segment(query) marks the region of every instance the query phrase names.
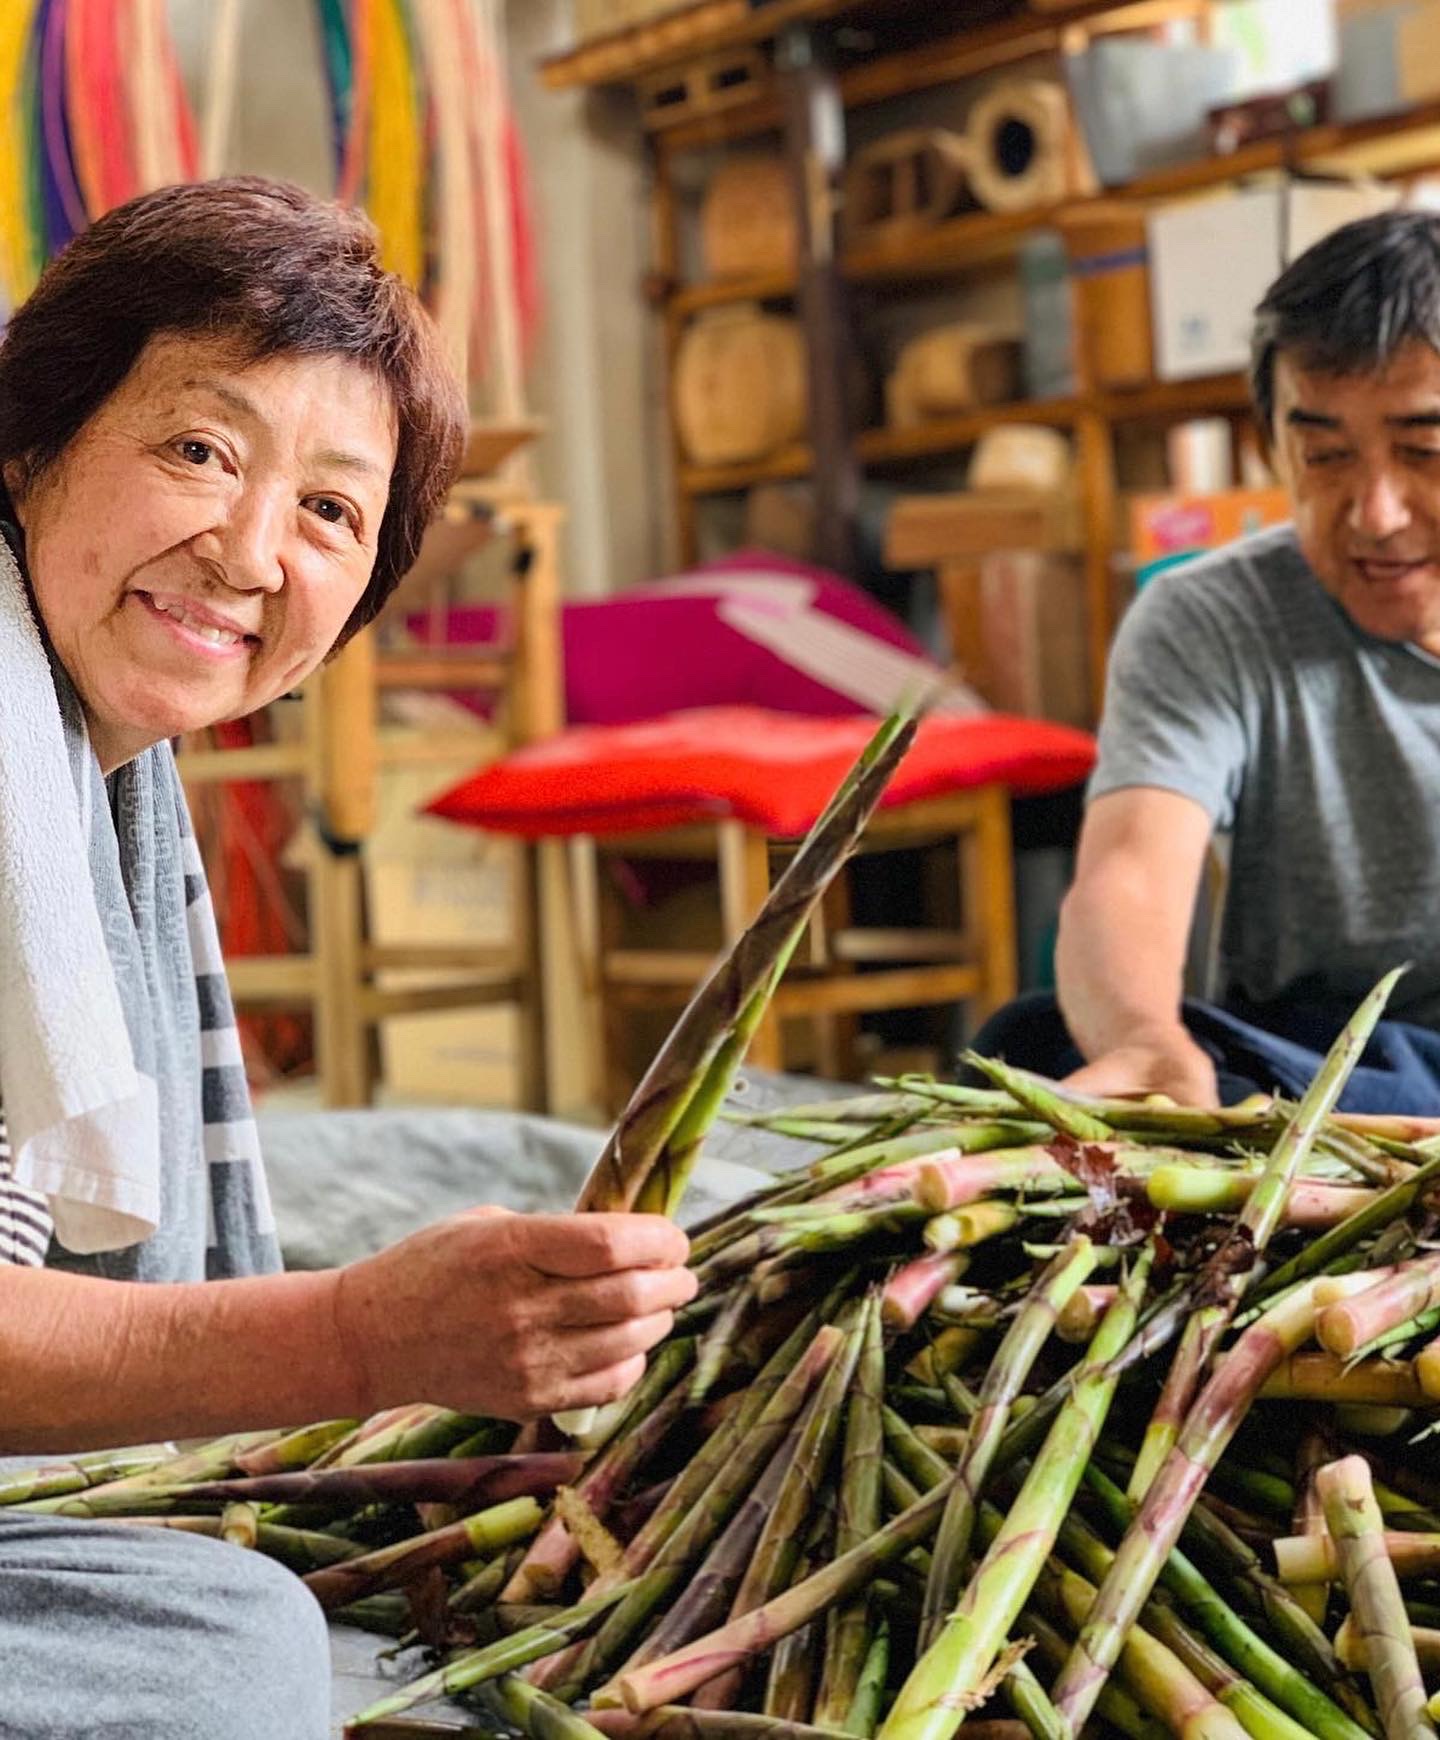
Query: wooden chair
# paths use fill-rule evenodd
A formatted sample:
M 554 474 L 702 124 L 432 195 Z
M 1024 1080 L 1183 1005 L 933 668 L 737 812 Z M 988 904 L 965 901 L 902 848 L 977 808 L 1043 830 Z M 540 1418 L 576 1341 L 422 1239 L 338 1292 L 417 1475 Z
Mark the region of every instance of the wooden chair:
M 488 691 L 497 696 L 505 743 L 512 747 L 558 730 L 563 710 L 559 623 L 558 539 L 564 511 L 553 504 L 526 501 L 491 502 L 457 488 L 462 510 L 489 513 L 496 534 L 512 539 L 507 644 L 484 648 L 388 650 L 372 625 L 303 686 L 303 729 L 295 741 L 235 749 L 189 749 L 179 757 L 185 783 L 284 778 L 299 779 L 316 839 L 307 866 L 309 945 L 305 953 L 235 957 L 226 964 L 236 1003 L 242 1009 L 314 1008 L 317 1067 L 326 1107 L 368 1105 L 376 1085 L 379 1023 L 391 1016 L 509 1003 L 519 1008 L 520 1100 L 528 1108 L 545 1110 L 548 1098 L 544 1058 L 543 969 L 535 851 L 519 847 L 513 941 L 505 946 L 436 944 L 384 946 L 370 940 L 365 915 L 362 848 L 376 825 L 377 779 L 382 766 L 436 764 L 475 754 L 474 738 L 461 732 L 381 727 L 378 696 L 389 690 Z M 397 971 L 444 973 L 447 983 L 397 986 L 381 984 L 379 976 Z
M 808 943 L 781 985 L 751 1047 L 750 1060 L 762 1068 L 783 1067 L 782 1023 L 795 1016 L 815 1023 L 817 1064 L 822 1074 L 852 1080 L 858 1072 L 853 1043 L 858 1017 L 865 1013 L 963 1003 L 974 1024 L 1015 995 L 1017 976 L 1008 793 L 992 785 L 882 810 L 873 818 L 861 850 L 866 855 L 920 849 L 950 856 L 951 922 L 923 927 L 854 925 L 843 875 L 811 925 Z M 683 1004 L 714 961 L 709 949 L 633 946 L 625 934 L 623 907 L 606 874 L 607 859 L 707 859 L 716 864 L 720 941 L 728 946 L 743 930 L 763 902 L 774 876 L 797 842 L 776 839 L 735 819 L 708 826 L 594 840 L 587 942 L 588 967 L 611 1107 L 621 1103 L 633 1079 L 623 1062 L 627 1023 L 635 1011 L 670 1011 Z

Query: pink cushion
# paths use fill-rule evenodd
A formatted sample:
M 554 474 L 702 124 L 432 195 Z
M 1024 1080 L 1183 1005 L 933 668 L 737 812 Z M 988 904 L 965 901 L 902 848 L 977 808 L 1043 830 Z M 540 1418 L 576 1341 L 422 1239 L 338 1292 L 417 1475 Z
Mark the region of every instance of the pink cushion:
M 806 718 L 747 707 L 690 709 L 650 722 L 616 726 L 574 727 L 485 767 L 426 806 L 433 815 L 523 837 L 638 832 L 721 817 L 736 817 L 779 838 L 805 834 L 875 728 L 872 718 Z M 926 718 L 883 800 L 886 807 L 998 782 L 1020 795 L 1054 790 L 1083 780 L 1095 761 L 1094 741 L 1083 731 L 1049 722 L 998 715 L 936 714 Z
M 751 549 L 671 578 L 640 585 L 603 599 L 566 601 L 562 613 L 566 717 L 571 724 L 609 724 L 648 719 L 698 706 L 758 705 L 786 712 L 824 716 L 866 714 L 889 704 L 895 694 L 923 687 L 926 680 L 879 676 L 888 693 L 856 695 L 885 654 L 915 660 L 935 679 L 941 670 L 895 617 L 853 584 L 827 570 Z M 501 615 L 494 608 L 464 607 L 450 610 L 436 627 L 425 613 L 410 614 L 406 626 L 422 643 L 491 644 L 501 635 Z M 474 698 L 459 693 L 456 700 L 479 707 Z

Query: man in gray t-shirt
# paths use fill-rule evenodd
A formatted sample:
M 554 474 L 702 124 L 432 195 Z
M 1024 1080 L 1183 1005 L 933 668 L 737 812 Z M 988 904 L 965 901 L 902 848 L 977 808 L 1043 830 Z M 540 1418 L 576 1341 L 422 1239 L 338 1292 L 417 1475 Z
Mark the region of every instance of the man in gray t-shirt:
M 1063 908 L 1057 965 L 1059 1009 L 1087 1065 L 1072 1080 L 1096 1092 L 1159 1089 L 1194 1102 L 1216 1099 L 1216 1064 L 1182 1019 L 1181 977 L 1195 900 L 1212 832 L 1230 833 L 1233 847 L 1221 944 L 1222 998 L 1260 1027 L 1293 1033 L 1295 1013 L 1351 1006 L 1389 966 L 1413 960 L 1390 1011 L 1401 1020 L 1440 1030 L 1440 218 L 1394 212 L 1337 230 L 1298 259 L 1273 286 L 1258 311 L 1253 388 L 1276 471 L 1294 502 L 1294 526 L 1263 533 L 1157 579 L 1130 611 L 1118 636 L 1074 885 Z

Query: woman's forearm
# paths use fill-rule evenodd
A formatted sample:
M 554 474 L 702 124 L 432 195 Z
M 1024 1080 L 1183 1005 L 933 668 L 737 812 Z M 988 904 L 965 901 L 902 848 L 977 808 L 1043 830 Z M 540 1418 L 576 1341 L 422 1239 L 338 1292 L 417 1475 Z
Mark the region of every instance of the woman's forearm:
M 118 1283 L 49 1270 L 0 1265 L 0 1454 L 71 1450 L 292 1424 L 366 1412 L 365 1386 L 336 1324 L 334 1270 L 190 1284 Z

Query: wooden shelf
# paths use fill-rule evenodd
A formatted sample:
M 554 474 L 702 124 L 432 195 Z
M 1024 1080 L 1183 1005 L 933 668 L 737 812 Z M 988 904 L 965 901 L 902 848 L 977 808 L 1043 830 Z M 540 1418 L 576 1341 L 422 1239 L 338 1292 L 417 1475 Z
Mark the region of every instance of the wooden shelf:
M 902 429 L 875 428 L 858 435 L 855 448 L 865 466 L 878 468 L 925 458 L 939 458 L 965 451 L 996 425 L 1020 423 L 1070 429 L 1088 411 L 1112 423 L 1167 423 L 1204 415 L 1246 411 L 1250 404 L 1247 377 L 1237 373 L 1166 383 L 1075 398 L 1014 402 Z M 809 447 L 797 443 L 763 459 L 728 466 L 683 466 L 678 480 L 683 494 L 693 497 L 740 492 L 760 483 L 791 480 L 808 476 L 812 463 Z
M 666 17 L 632 25 L 541 61 L 541 80 L 554 90 L 611 84 L 627 84 L 696 57 L 772 39 L 788 24 L 813 22 L 864 9 L 863 0 L 772 0 L 757 8 L 745 0 L 697 0 L 697 4 Z M 902 89 L 917 88 L 909 64 L 922 60 L 927 63 L 951 50 L 964 56 L 967 71 L 962 76 L 1046 50 L 1066 26 L 1125 11 L 1160 11 L 1153 0 L 1075 0 L 1068 8 L 1037 13 L 1027 8 L 1009 18 L 970 29 L 927 48 L 881 57 L 848 75 L 857 91 L 894 81 Z M 1030 46 L 1035 38 L 1044 38 L 1041 47 Z M 859 96 L 860 101 L 880 100 L 874 96 Z M 999 56 L 986 62 L 976 57 Z
M 668 305 L 675 314 L 686 316 L 714 307 L 744 301 L 767 301 L 793 296 L 798 288 L 794 272 L 778 272 L 732 279 L 704 282 L 679 289 L 668 298 Z
M 864 431 L 857 439 L 856 448 L 864 464 L 877 466 L 900 463 L 919 458 L 941 457 L 973 446 L 986 432 L 1000 424 L 1024 423 L 1064 428 L 1072 426 L 1083 407 L 1080 400 L 1068 399 L 1019 401 L 903 428 L 880 428 Z
M 845 275 L 855 283 L 885 284 L 956 273 L 1012 258 L 1030 235 L 1086 208 L 1120 200 L 1157 203 L 1211 190 L 1246 176 L 1289 167 L 1351 169 L 1357 156 L 1366 161 L 1366 173 L 1398 173 L 1440 163 L 1440 102 L 1431 102 L 1394 115 L 1360 123 L 1318 126 L 1280 139 L 1259 142 L 1230 155 L 1177 166 L 1085 197 L 1023 213 L 966 212 L 901 246 L 849 249 L 842 258 Z M 772 300 L 795 294 L 794 275 L 781 273 L 684 287 L 673 295 L 669 306 L 683 314 L 740 300 Z

